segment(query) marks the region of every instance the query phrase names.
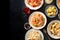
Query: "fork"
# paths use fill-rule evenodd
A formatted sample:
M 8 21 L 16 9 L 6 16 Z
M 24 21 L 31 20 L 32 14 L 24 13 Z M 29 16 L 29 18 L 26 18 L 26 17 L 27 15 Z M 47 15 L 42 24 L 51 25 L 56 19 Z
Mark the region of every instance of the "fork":
M 47 34 L 47 32 L 44 28 L 43 31 L 46 35 L 49 40 L 51 40 L 51 39 Z

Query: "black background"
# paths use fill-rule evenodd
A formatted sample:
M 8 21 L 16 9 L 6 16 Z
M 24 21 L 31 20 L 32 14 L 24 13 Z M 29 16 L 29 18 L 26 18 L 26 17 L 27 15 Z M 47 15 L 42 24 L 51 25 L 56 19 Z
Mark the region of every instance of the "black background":
M 10 12 L 9 10 L 9 28 L 8 32 L 10 32 L 9 36 L 10 34 L 10 39 L 17 40 L 24 40 L 25 33 L 28 31 L 24 29 L 24 23 L 27 22 L 28 22 L 28 16 L 30 15 L 26 15 L 23 11 L 23 8 L 26 7 L 24 3 L 24 0 L 9 0 L 10 3 L 9 8 Z M 55 18 L 48 18 L 47 16 L 47 24 L 45 28 L 44 26 L 45 30 L 47 26 L 50 21 L 54 20 L 58 20 L 58 19 L 57 15 Z M 40 11 L 44 13 L 45 15 L 44 10 L 47 5 L 46 3 L 45 5 L 45 1 L 43 5 L 40 9 L 36 10 L 36 11 Z M 57 8 L 56 4 L 56 1 L 54 0 L 52 4 L 53 6 L 54 4 Z M 44 33 L 43 33 L 45 38 L 43 39 L 48 40 Z M 31 13 L 35 11 L 31 10 Z M 51 38 L 51 40 L 55 40 L 53 39 Z M 41 31 L 43 32 L 42 29 Z M 59 9 L 59 11 L 60 11 L 60 10 Z

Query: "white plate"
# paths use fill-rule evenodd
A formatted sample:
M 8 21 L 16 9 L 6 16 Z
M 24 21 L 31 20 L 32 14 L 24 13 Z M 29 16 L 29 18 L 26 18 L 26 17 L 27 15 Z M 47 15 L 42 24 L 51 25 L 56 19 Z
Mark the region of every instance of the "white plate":
M 43 33 L 39 30 L 34 29 L 30 29 L 30 30 L 29 29 L 25 35 L 25 40 L 28 40 L 27 35 L 28 37 L 29 32 L 31 32 L 33 30 L 35 30 L 39 32 L 42 38 L 42 40 L 44 40 L 44 38 Z
M 47 29 L 48 35 L 52 38 L 56 39 L 60 39 L 60 37 L 55 36 L 50 33 L 49 29 L 48 29 L 50 24 L 54 22 L 56 22 L 60 23 L 60 21 L 58 20 L 54 20 L 52 21 L 48 24 Z
M 28 20 L 31 27 L 35 29 L 43 29 L 41 28 L 45 27 L 46 23 L 47 23 L 47 19 L 45 15 L 44 14 L 44 13 L 37 11 L 34 12 L 29 16 L 29 20 Z M 35 14 L 36 13 L 40 14 L 45 18 L 45 22 L 44 25 L 40 27 L 36 27 L 31 24 L 30 19 L 31 18 L 33 14 Z
M 39 6 L 35 7 L 31 7 L 27 2 L 27 0 L 25 0 L 25 5 L 32 10 L 36 10 L 42 7 L 44 0 L 42 0 L 41 4 Z

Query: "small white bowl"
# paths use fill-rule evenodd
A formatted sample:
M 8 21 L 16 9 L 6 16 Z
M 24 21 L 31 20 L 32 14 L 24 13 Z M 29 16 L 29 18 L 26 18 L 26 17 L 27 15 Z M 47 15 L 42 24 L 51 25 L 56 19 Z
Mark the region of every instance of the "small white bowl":
M 35 29 L 43 29 L 41 28 L 45 27 L 46 23 L 47 23 L 47 19 L 45 15 L 44 14 L 44 13 L 37 11 L 33 12 L 29 17 L 29 20 L 28 20 L 31 27 Z M 36 27 L 32 25 L 30 21 L 31 21 L 30 18 L 31 18 L 33 14 L 35 14 L 36 13 L 40 14 L 45 18 L 45 22 L 44 25 L 40 27 Z
M 50 0 L 45 0 L 46 5 L 47 4 L 50 4 L 54 1 L 52 0 L 48 1 Z
M 42 7 L 44 0 L 42 0 L 41 4 L 39 6 L 35 7 L 30 6 L 27 2 L 27 0 L 25 0 L 25 5 L 32 10 L 36 10 Z
M 33 29 L 31 29 L 27 31 L 25 35 L 25 40 L 28 40 L 28 37 L 27 39 L 29 32 L 32 32 L 30 31 L 35 30 L 39 32 L 42 38 L 42 40 L 44 40 L 44 38 L 43 33 L 39 30 Z
M 56 17 L 58 13 L 58 10 L 56 6 L 54 5 L 48 5 L 45 9 L 45 13 L 47 17 L 52 18 Z M 46 11 L 48 7 L 51 7 L 49 6 L 54 6 L 56 9 L 56 15 L 54 16 L 48 16 L 47 12 Z
M 58 20 L 54 20 L 50 22 L 47 27 L 47 32 L 50 37 L 56 39 L 60 39 L 60 37 L 55 36 L 52 34 L 51 33 L 48 28 L 49 28 L 49 26 L 51 23 L 56 22 L 60 23 L 60 21 Z

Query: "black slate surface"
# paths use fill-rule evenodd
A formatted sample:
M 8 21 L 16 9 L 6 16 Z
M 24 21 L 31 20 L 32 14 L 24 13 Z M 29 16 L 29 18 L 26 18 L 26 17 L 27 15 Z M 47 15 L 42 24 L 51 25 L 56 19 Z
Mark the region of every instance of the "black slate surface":
M 11 34 L 10 35 L 8 35 L 12 37 L 9 39 L 18 40 L 24 40 L 25 33 L 28 31 L 24 29 L 24 23 L 29 21 L 28 20 L 29 15 L 24 14 L 23 9 L 25 7 L 26 7 L 24 3 L 24 0 L 9 0 L 10 4 L 9 11 L 10 9 L 9 16 L 9 30 L 7 31 Z M 58 20 L 58 19 L 57 15 L 55 18 L 48 18 L 47 16 L 47 23 L 45 27 L 44 26 L 45 30 L 47 26 L 50 21 L 54 20 Z M 35 11 L 39 11 L 40 11 L 44 13 L 45 14 L 44 10 L 45 12 L 45 7 L 48 5 L 44 2 L 43 6 L 39 9 Z M 48 39 L 44 33 L 43 32 L 44 38 L 44 40 L 48 40 Z M 57 8 L 56 4 L 56 0 L 54 0 L 54 2 L 50 5 L 55 5 Z M 31 13 L 34 12 L 32 9 L 31 12 Z M 50 38 L 52 39 L 50 40 L 56 40 L 54 39 Z M 43 33 L 42 29 L 41 30 Z M 59 9 L 59 11 L 60 11 L 60 10 Z M 47 33 L 47 35 L 48 35 L 48 34 Z

